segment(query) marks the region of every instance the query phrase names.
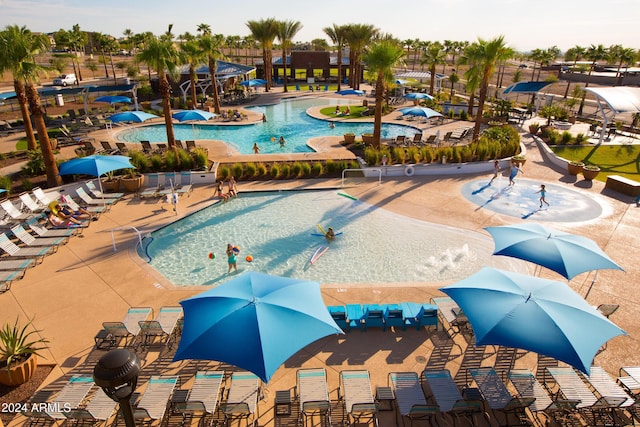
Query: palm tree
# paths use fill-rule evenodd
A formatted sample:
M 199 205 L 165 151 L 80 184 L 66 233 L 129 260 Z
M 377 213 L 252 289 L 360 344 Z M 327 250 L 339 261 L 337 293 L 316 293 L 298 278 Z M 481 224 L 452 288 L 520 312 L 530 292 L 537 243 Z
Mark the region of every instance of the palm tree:
M 577 61 L 581 60 L 586 50 L 582 47 L 577 45 L 572 48 L 568 49 L 565 53 L 564 57 L 565 61 L 573 61 L 573 66 L 569 70 L 568 82 L 565 91 L 563 99 L 566 99 L 568 95 L 570 86 L 572 81 L 573 74 L 576 67 Z
M 341 91 L 342 75 L 342 53 L 344 46 L 346 42 L 346 35 L 347 27 L 343 25 L 339 25 L 333 24 L 333 27 L 327 27 L 323 28 L 323 32 L 329 37 L 336 47 L 337 51 L 338 82 L 337 91 Z
M 592 44 L 585 52 L 585 57 L 592 62 L 591 63 L 585 85 L 585 89 L 589 86 L 591 75 L 597 64 L 597 61 L 602 60 L 607 58 L 607 49 L 601 44 L 596 46 Z M 586 96 L 586 91 L 584 91 L 578 111 L 577 115 L 582 115 Z
M 213 35 L 209 32 L 204 32 L 197 41 L 202 52 L 206 55 L 207 59 L 212 88 L 214 112 L 217 114 L 221 113 L 219 94 L 217 84 L 218 84 L 216 75 L 217 65 L 217 61 L 223 57 L 221 47 L 224 41 L 222 35 Z
M 620 45 L 614 45 L 609 48 L 609 59 L 612 64 L 617 63 L 616 77 L 616 81 L 615 86 L 621 85 L 622 81 L 622 76 L 621 69 L 624 64 L 627 68 L 628 67 L 636 62 L 638 56 L 636 52 L 633 48 L 625 48 Z
M 374 129 L 373 140 L 374 147 L 380 148 L 383 102 L 384 94 L 389 83 L 393 81 L 393 68 L 399 66 L 403 65 L 403 60 L 405 53 L 402 47 L 395 41 L 388 39 L 383 39 L 373 43 L 367 50 L 363 58 L 370 72 L 376 75 L 376 85 Z
M 249 54 L 251 51 L 251 55 L 253 58 L 253 50 L 255 47 L 256 42 L 255 41 L 254 37 L 252 35 L 248 35 L 244 37 L 243 38 L 243 44 L 245 48 L 245 64 L 249 66 Z
M 202 23 L 197 26 L 197 32 L 203 34 L 211 34 L 211 27 L 210 25 L 205 23 Z
M 453 102 L 454 90 L 454 86 L 460 79 L 457 73 L 453 72 L 449 77 L 449 82 L 451 83 L 450 98 L 451 102 Z
M 538 62 L 542 63 L 545 53 L 543 49 L 535 48 L 537 49 L 533 49 L 529 55 L 529 58 L 533 63 L 531 81 L 534 81 L 536 77 L 536 62 Z
M 430 95 L 434 94 L 435 81 L 436 73 L 436 65 L 445 63 L 447 53 L 444 49 L 444 46 L 439 42 L 437 41 L 430 44 L 427 49 L 425 55 L 421 61 L 421 65 L 427 65 L 430 73 Z
M 173 75 L 177 72 L 177 68 L 180 61 L 180 56 L 176 47 L 172 40 L 165 35 L 151 38 L 146 42 L 145 46 L 138 55 L 138 59 L 142 62 L 146 63 L 149 68 L 157 72 L 159 83 L 159 89 L 161 97 L 167 137 L 169 147 L 173 149 L 177 156 L 177 151 L 172 120 L 170 100 L 171 100 L 171 88 L 167 76 L 167 72 Z
M 280 42 L 282 51 L 283 74 L 284 92 L 288 92 L 287 83 L 287 54 L 291 47 L 293 39 L 303 26 L 299 21 L 279 21 L 277 24 L 277 36 Z
M 473 137 L 474 142 L 479 137 L 484 105 L 488 91 L 490 79 L 494 72 L 497 64 L 513 56 L 514 50 L 505 45 L 504 36 L 500 36 L 491 40 L 486 40 L 479 38 L 477 42 L 469 46 L 467 50 L 467 60 L 469 65 L 476 70 L 480 83 L 479 87 L 478 108 L 476 115 Z
M 365 48 L 371 41 L 372 38 L 378 34 L 379 30 L 372 25 L 364 24 L 348 24 L 346 32 L 346 38 L 350 48 L 350 68 L 349 83 L 352 88 L 359 89 L 362 72 L 361 70 L 362 64 L 361 58 Z
M 253 20 L 247 22 L 246 24 L 256 41 L 259 42 L 262 48 L 262 52 L 264 71 L 264 77 L 267 82 L 265 87 L 265 91 L 269 92 L 272 82 L 272 51 L 274 39 L 277 35 L 277 21 L 273 18 L 268 18 L 257 21 Z
M 205 59 L 206 55 L 202 50 L 197 39 L 192 39 L 180 44 L 181 61 L 189 66 L 190 91 L 191 93 L 191 109 L 197 109 L 197 102 L 196 81 L 197 83 L 196 67 Z
M 84 52 L 84 48 L 87 44 L 88 36 L 86 32 L 81 31 L 79 24 L 75 24 L 70 32 L 68 32 L 70 44 L 70 46 L 74 52 L 73 59 L 74 62 L 77 66 L 77 72 L 78 82 L 83 80 L 80 64 L 78 58 L 77 52 L 81 51 Z
M 4 31 L 0 32 L 0 72 L 10 71 L 13 77 L 15 90 L 23 118 L 29 149 L 37 149 L 32 123 L 33 122 L 37 130 L 39 144 L 43 158 L 47 179 L 47 186 L 59 186 L 62 182 L 58 170 L 53 151 L 49 138 L 39 95 L 35 85 L 38 81 L 38 73 L 43 70 L 36 58 L 49 49 L 49 38 L 43 34 L 35 35 L 25 27 L 7 26 Z M 27 103 L 30 108 L 27 112 Z

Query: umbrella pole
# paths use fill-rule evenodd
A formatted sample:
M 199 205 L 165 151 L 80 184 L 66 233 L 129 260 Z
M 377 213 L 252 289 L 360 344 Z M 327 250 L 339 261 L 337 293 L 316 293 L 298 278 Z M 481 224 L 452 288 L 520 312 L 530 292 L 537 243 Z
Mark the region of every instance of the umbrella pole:
M 590 284 L 588 289 L 584 297 L 584 298 L 586 301 L 591 291 L 597 280 L 597 269 L 594 274 L 594 277 Z

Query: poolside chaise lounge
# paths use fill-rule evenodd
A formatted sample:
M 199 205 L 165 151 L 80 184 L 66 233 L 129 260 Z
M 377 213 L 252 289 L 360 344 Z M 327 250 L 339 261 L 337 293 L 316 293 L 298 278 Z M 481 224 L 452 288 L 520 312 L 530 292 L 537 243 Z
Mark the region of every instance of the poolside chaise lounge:
M 180 172 L 180 183 L 178 184 L 175 173 L 171 172 L 167 172 L 165 175 L 165 186 L 168 186 L 169 193 L 171 190 L 171 184 L 173 184 L 173 191 L 180 196 L 185 195 L 190 196 L 191 192 L 193 191 L 193 187 L 191 183 L 191 171 Z
M 383 308 L 384 325 L 383 330 L 386 330 L 386 328 L 400 328 L 405 329 L 405 324 L 403 311 L 403 307 L 399 304 L 386 304 L 382 306 Z
M 377 426 L 377 414 L 378 408 L 373 396 L 371 385 L 369 372 L 366 370 L 349 370 L 340 372 L 340 400 L 342 400 L 344 405 L 344 412 L 346 419 L 348 425 L 355 424 L 359 424 L 363 421 L 373 421 Z
M 24 192 L 19 195 L 19 197 L 23 205 L 31 211 L 31 213 L 38 214 L 42 212 L 46 207 L 46 206 L 41 205 L 38 201 L 33 199 L 27 192 Z
M 37 218 L 31 218 L 24 223 L 32 229 L 35 233 L 42 237 L 64 237 L 76 235 L 81 233 L 85 227 L 81 227 L 62 229 L 50 229 L 46 227 L 39 222 Z
M 137 421 L 146 421 L 150 422 L 158 420 L 161 424 L 167 409 L 169 401 L 178 382 L 179 376 L 167 376 L 157 375 L 150 378 L 143 393 L 134 408 L 134 419 Z
M 146 175 L 147 183 L 147 187 L 139 192 L 138 196 L 142 198 L 153 197 L 163 197 L 171 193 L 171 188 L 167 189 L 162 186 L 159 181 L 159 173 L 150 173 Z
M 47 206 L 52 202 L 59 199 L 60 194 L 56 192 L 54 196 L 49 195 L 44 192 L 40 187 L 36 187 L 32 189 L 33 196 L 34 195 L 39 202 L 45 206 Z
M 413 326 L 418 330 L 426 326 L 435 326 L 436 330 L 438 330 L 438 309 L 437 305 L 429 304 L 420 304 L 412 302 L 402 302 L 401 304 L 404 327 L 409 326 Z
M 368 304 L 363 306 L 364 315 L 363 318 L 363 330 L 365 331 L 371 327 L 379 327 L 385 330 L 386 326 L 384 316 L 384 311 L 382 306 L 377 304 Z
M 246 420 L 248 426 L 251 418 L 252 420 L 251 425 L 256 426 L 259 417 L 258 408 L 258 400 L 260 392 L 260 380 L 255 374 L 248 372 L 234 372 L 231 377 L 231 381 L 226 401 L 221 405 L 221 411 L 224 415 L 225 420 L 227 424 L 233 420 Z
M 470 423 L 475 425 L 473 416 L 483 413 L 482 401 L 478 400 L 468 400 L 464 399 L 451 375 L 449 370 L 426 369 L 422 373 L 422 377 L 424 378 L 425 390 L 427 397 L 437 404 L 440 412 L 446 413 L 453 417 L 454 422 L 454 426 L 460 417 L 468 418 Z
M 327 308 L 333 319 L 336 323 L 344 332 L 350 332 L 350 327 L 349 323 L 347 319 L 347 314 L 345 306 L 329 306 Z
M 97 199 L 92 198 L 82 187 L 77 187 L 75 191 L 77 195 L 81 198 L 84 203 L 89 206 L 104 206 L 105 211 L 108 211 L 112 205 L 116 203 L 118 199 L 105 198 Z
M 197 371 L 194 382 L 184 400 L 176 401 L 175 398 L 172 407 L 172 411 L 182 414 L 183 418 L 183 426 L 187 419 L 196 416 L 204 417 L 208 415 L 214 416 L 218 407 L 219 402 L 223 393 L 224 371 Z
M 630 393 L 634 396 L 640 394 L 640 366 L 625 366 L 620 369 L 620 375 L 617 381 Z
M 40 247 L 19 247 L 9 239 L 6 233 L 0 233 L 0 248 L 3 250 L 13 258 L 18 259 L 34 259 L 37 264 L 41 263 L 45 256 L 52 254 L 55 248 L 54 246 Z
M 64 195 L 60 197 L 65 205 L 66 204 L 72 211 L 77 212 L 80 210 L 80 206 L 73 198 L 68 195 Z M 99 206 L 84 206 L 83 209 L 93 216 L 97 217 L 107 210 L 106 206 L 101 205 Z
M 447 333 L 452 337 L 459 333 L 463 335 L 472 335 L 473 333 L 467 318 L 452 298 L 448 297 L 438 297 L 430 299 L 432 303 L 437 306 L 438 312 L 446 323 L 447 327 Z
M 160 344 L 164 344 L 171 345 L 171 341 L 174 336 L 179 319 L 183 316 L 183 310 L 181 306 L 164 306 L 166 307 L 161 307 L 155 320 L 142 320 L 138 322 L 140 327 L 141 343 L 143 347 L 153 344 L 156 339 L 159 339 Z
M 148 317 L 153 315 L 153 311 L 151 307 L 132 307 L 127 312 L 124 318 L 121 322 L 103 322 L 103 328 L 107 333 L 111 346 L 116 345 L 123 339 L 125 340 L 125 346 L 133 344 L 138 336 L 140 329 L 139 321 L 140 322 L 148 319 Z
M 407 418 L 412 426 L 414 420 L 429 420 L 434 419 L 440 412 L 438 405 L 428 405 L 419 380 L 418 374 L 414 372 L 392 372 L 388 374 L 388 384 L 393 390 L 397 412 L 397 417 L 400 417 L 404 427 L 406 418 Z
M 624 421 L 617 422 L 621 419 L 620 411 L 627 409 L 635 418 L 638 412 L 636 400 L 627 394 L 627 392 L 619 385 L 613 379 L 602 367 L 596 366 L 590 367 L 590 374 L 585 377 L 599 396 L 607 402 L 609 407 L 602 409 L 606 412 L 608 411 L 613 421 L 614 425 L 623 425 Z
M 325 368 L 311 368 L 309 369 L 297 369 L 297 390 L 300 409 L 299 420 L 304 427 L 309 419 L 318 416 L 325 421 L 326 425 L 331 425 L 331 407 L 329 395 Z
M 66 409 L 77 409 L 81 404 L 93 386 L 94 386 L 93 377 L 89 375 L 73 375 L 64 386 L 54 397 L 51 401 L 53 403 L 57 403 L 58 405 L 50 405 L 51 410 L 46 411 L 53 419 L 62 420 L 66 418 L 64 413 Z M 56 406 L 59 410 L 55 410 Z
M 101 192 L 99 188 L 95 184 L 93 180 L 89 180 L 85 182 L 85 185 L 91 194 L 95 197 L 99 199 L 103 198 L 108 199 L 115 199 L 119 200 L 120 198 L 124 197 L 125 193 L 117 192 L 119 193 L 109 193 Z
M 93 394 L 88 400 L 86 406 L 63 412 L 64 416 L 70 421 L 74 421 L 80 424 L 84 424 L 85 422 L 93 424 L 109 420 L 115 411 L 117 403 L 113 400 L 100 388 L 96 388 Z
M 11 289 L 11 285 L 13 281 L 22 279 L 24 277 L 26 270 L 22 269 L 23 270 L 6 270 L 0 271 L 0 294 L 8 291 Z
M 12 201 L 8 199 L 0 202 L 0 206 L 6 213 L 8 215 L 13 219 L 18 221 L 22 221 L 33 217 L 35 215 L 32 213 L 23 213 L 14 205 Z
M 100 143 L 104 152 L 111 155 L 116 154 L 118 153 L 118 149 L 112 147 L 109 141 L 105 141 L 101 140 Z
M 22 242 L 28 247 L 53 247 L 55 252 L 59 246 L 67 243 L 70 237 L 35 237 L 24 229 L 22 225 L 16 225 L 11 228 L 12 233 Z

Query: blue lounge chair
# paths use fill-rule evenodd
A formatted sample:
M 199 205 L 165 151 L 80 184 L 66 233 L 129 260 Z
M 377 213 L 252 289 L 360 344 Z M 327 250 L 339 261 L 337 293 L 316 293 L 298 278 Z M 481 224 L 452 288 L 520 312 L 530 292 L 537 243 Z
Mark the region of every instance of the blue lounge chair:
M 347 317 L 349 329 L 353 328 L 357 328 L 363 331 L 363 324 L 364 314 L 362 306 L 359 304 L 346 304 L 347 313 Z
M 435 326 L 438 331 L 438 308 L 436 305 L 428 304 L 419 304 L 412 302 L 404 302 L 399 305 L 403 308 L 404 324 L 407 325 L 413 326 L 418 330 L 425 326 Z
M 384 323 L 383 330 L 386 330 L 387 327 L 392 327 L 397 328 L 401 327 L 404 331 L 405 327 L 403 309 L 400 304 L 388 304 L 383 306 L 384 318 Z
M 350 332 L 350 327 L 349 323 L 347 319 L 347 314 L 345 306 L 328 306 L 328 310 L 336 324 L 345 332 Z
M 369 304 L 364 306 L 364 317 L 363 328 L 365 332 L 369 327 L 379 327 L 384 330 L 386 329 L 384 317 L 384 312 L 383 307 L 377 304 Z

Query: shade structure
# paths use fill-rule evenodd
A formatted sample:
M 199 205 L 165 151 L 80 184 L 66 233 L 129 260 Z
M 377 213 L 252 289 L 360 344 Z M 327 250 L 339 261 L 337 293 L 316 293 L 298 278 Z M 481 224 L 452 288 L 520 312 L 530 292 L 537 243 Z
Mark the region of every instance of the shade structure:
M 360 96 L 364 94 L 364 92 L 360 90 L 350 89 L 344 89 L 346 90 L 341 90 L 334 93 L 341 95 L 356 95 Z
M 550 84 L 553 84 L 553 82 L 539 81 L 534 82 L 518 82 L 511 85 L 504 89 L 503 94 L 516 93 L 536 93 L 540 91 Z
M 196 110 L 183 110 L 172 114 L 173 118 L 181 122 L 188 121 L 205 121 L 210 119 L 216 116 L 215 114 L 207 111 L 195 109 Z
M 477 345 L 499 345 L 528 350 L 558 359 L 588 374 L 593 359 L 602 345 L 610 339 L 626 333 L 606 318 L 577 294 L 566 283 L 484 267 L 481 271 L 463 280 L 441 289 L 457 303 L 467 317 L 473 329 Z
M 65 175 L 78 174 L 89 175 L 98 177 L 110 172 L 117 170 L 135 168 L 130 161 L 130 157 L 118 155 L 92 155 L 84 157 L 72 159 L 61 164 L 59 170 L 59 175 Z
M 416 100 L 425 99 L 433 100 L 435 98 L 429 94 L 417 92 L 413 92 L 411 93 L 405 94 L 404 97 L 408 99 L 412 99 Z
M 406 115 L 420 116 L 428 118 L 436 117 L 440 117 L 443 115 L 436 111 L 429 108 L 423 107 L 405 107 L 407 108 L 402 108 L 398 110 L 402 113 L 403 116 Z
M 395 82 L 396 84 L 401 85 L 406 85 L 407 83 L 411 83 L 407 80 L 399 79 L 396 79 Z
M 249 80 L 243 81 L 239 84 L 243 86 L 252 87 L 266 85 L 267 81 L 262 79 L 251 79 Z
M 131 103 L 132 101 L 129 97 L 123 96 L 119 96 L 107 95 L 109 96 L 104 96 L 98 97 L 94 99 L 94 102 L 107 103 L 112 105 L 118 103 Z
M 141 111 L 128 111 L 114 114 L 109 117 L 109 120 L 114 123 L 123 122 L 128 122 L 139 123 L 155 118 L 160 117 L 155 115 Z
M 532 262 L 557 272 L 569 280 L 579 274 L 587 271 L 603 269 L 623 269 L 601 250 L 596 243 L 588 238 L 551 229 L 536 223 L 524 223 L 515 225 L 492 227 L 485 228 L 493 237 L 495 246 L 494 255 L 504 255 Z
M 319 283 L 252 272 L 246 272 L 219 286 L 194 297 L 181 301 L 184 312 L 184 326 L 181 339 L 174 360 L 193 359 L 214 360 L 231 364 L 254 373 L 267 383 L 273 374 L 288 358 L 307 345 L 325 336 L 343 333 L 330 315 L 321 295 Z

